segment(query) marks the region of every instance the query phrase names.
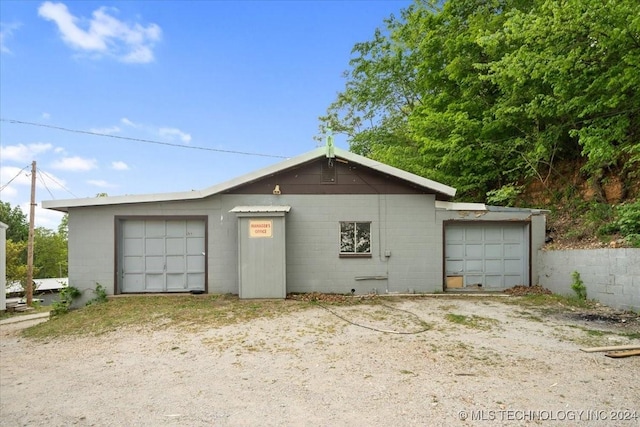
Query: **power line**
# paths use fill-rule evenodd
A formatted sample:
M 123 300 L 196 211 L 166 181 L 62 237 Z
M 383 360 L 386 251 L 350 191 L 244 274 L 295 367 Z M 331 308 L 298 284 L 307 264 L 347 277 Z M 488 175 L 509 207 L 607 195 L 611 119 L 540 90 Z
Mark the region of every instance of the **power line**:
M 189 149 L 217 152 L 221 153 L 242 155 L 274 158 L 287 159 L 288 157 L 284 156 L 260 153 L 238 151 L 234 150 L 228 150 L 179 144 L 138 138 L 127 137 L 96 132 L 74 129 L 40 123 L 23 121 L 11 119 L 0 118 L 0 121 L 16 124 L 26 125 L 47 128 L 73 133 L 84 134 L 132 141 L 153 144 Z
M 49 174 L 45 171 L 41 169 L 38 169 L 38 171 L 56 184 L 61 188 L 63 189 L 73 196 L 73 197 L 78 198 L 75 194 L 70 191 L 70 190 L 60 183 Z M 51 195 L 54 199 L 56 198 L 52 195 Z
M 10 185 L 12 181 L 13 181 L 26 169 L 30 167 L 30 165 L 28 165 L 23 168 L 12 178 L 4 185 L 3 184 L 0 188 L 0 191 L 4 190 L 4 189 Z
M 42 175 L 43 174 L 37 174 L 37 177 L 40 181 L 51 197 L 53 199 L 54 197 L 52 193 L 48 187 Z

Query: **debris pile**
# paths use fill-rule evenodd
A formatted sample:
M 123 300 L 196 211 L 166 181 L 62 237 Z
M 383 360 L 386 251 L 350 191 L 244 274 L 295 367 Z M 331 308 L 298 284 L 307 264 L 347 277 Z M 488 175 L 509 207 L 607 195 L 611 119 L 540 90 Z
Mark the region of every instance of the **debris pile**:
M 549 290 L 539 285 L 529 286 L 525 286 L 519 285 L 505 290 L 504 292 L 510 295 L 516 296 L 533 295 L 550 295 L 553 293 Z
M 334 294 L 315 292 L 309 293 L 291 293 L 287 295 L 287 299 L 299 301 L 314 302 L 337 303 L 347 303 L 365 300 L 373 300 L 377 299 L 377 294 L 357 295 Z

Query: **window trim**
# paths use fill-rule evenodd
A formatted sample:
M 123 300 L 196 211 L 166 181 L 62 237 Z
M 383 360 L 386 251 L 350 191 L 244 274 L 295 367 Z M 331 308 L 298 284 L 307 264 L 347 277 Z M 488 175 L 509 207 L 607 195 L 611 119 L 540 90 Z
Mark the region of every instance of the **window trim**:
M 339 258 L 372 258 L 372 250 L 371 227 L 372 221 L 339 221 L 338 233 L 339 235 Z M 358 224 L 367 224 L 369 227 L 369 247 L 368 252 L 343 252 L 341 247 L 342 231 L 342 224 L 346 223 L 354 224 L 354 233 L 356 232 Z M 354 251 L 355 249 L 355 243 L 354 245 Z

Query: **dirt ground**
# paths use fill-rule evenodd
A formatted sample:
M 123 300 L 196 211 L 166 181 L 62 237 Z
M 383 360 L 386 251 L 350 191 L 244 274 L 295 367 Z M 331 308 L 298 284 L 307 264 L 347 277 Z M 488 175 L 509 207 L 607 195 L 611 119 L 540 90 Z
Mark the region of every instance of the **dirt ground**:
M 640 357 L 613 359 L 602 354 L 579 351 L 588 346 L 639 344 L 640 322 L 636 316 L 618 317 L 569 311 L 561 313 L 510 303 L 518 298 L 442 297 L 384 300 L 379 305 L 319 306 L 273 318 L 197 332 L 166 326 L 162 328 L 132 328 L 98 336 L 54 340 L 45 342 L 22 338 L 16 326 L 0 326 L 0 426 L 368 426 L 537 425 L 640 426 Z

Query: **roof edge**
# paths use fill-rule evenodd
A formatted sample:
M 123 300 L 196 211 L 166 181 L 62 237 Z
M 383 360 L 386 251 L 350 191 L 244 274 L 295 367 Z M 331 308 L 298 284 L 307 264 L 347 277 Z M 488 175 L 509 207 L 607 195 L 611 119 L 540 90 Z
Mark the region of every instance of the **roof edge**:
M 43 208 L 64 212 L 68 212 L 68 208 L 137 203 L 144 203 L 198 199 L 217 194 L 308 162 L 326 156 L 326 147 L 320 147 L 303 154 L 237 177 L 227 181 L 199 190 L 180 192 L 134 195 L 114 196 L 42 201 Z M 339 148 L 335 147 L 334 152 L 336 157 L 368 167 L 381 173 L 387 174 L 441 194 L 449 198 L 455 197 L 456 189 L 446 185 L 414 174 Z

